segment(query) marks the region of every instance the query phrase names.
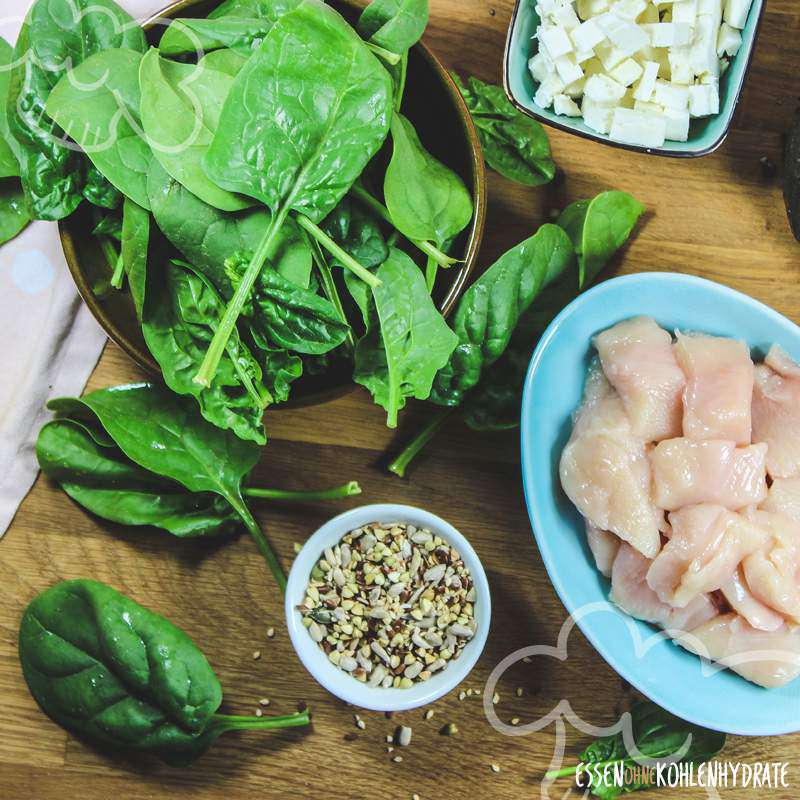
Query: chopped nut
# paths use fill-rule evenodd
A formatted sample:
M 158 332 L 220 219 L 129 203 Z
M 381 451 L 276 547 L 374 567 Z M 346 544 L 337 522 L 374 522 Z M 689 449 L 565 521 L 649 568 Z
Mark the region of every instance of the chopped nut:
M 450 736 L 454 735 L 458 732 L 458 728 L 456 724 L 451 722 L 443 726 L 440 730 L 440 735 Z
M 391 760 L 395 763 L 399 763 L 403 761 L 403 757 L 399 755 L 395 755 Z
M 408 726 L 399 726 L 396 730 L 394 739 L 397 744 L 402 747 L 406 747 L 410 745 L 412 734 L 412 729 Z
M 513 726 L 517 726 L 520 722 L 520 718 L 516 717 L 515 717 L 510 720 L 510 724 Z
M 263 698 L 259 700 L 259 704 L 262 706 L 269 706 L 271 702 L 269 698 Z
M 424 714 L 423 716 L 425 720 L 429 720 L 433 717 L 435 713 L 433 709 L 428 709 Z
M 256 650 L 255 652 L 254 650 L 252 657 L 254 660 L 258 660 L 261 658 L 261 654 L 260 650 Z
M 266 632 L 267 638 L 273 638 L 275 635 L 275 630 L 273 627 L 269 627 Z
M 496 705 L 500 702 L 500 697 L 498 692 L 494 692 L 492 699 L 492 703 Z
M 518 697 L 522 697 L 524 692 L 522 687 L 517 687 L 515 691 L 516 696 Z

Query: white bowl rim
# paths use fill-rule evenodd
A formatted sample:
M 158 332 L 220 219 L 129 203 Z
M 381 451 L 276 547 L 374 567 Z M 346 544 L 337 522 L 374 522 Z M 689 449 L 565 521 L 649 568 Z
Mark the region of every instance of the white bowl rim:
M 483 651 L 491 623 L 491 602 L 488 581 L 481 562 L 471 544 L 456 528 L 435 514 L 413 506 L 391 503 L 382 503 L 357 507 L 338 515 L 324 524 L 309 538 L 295 558 L 288 577 L 284 603 L 286 622 L 292 644 L 302 664 L 321 686 L 347 703 L 369 710 L 382 711 L 401 711 L 413 709 L 435 701 L 454 689 L 467 677 Z M 458 659 L 451 661 L 445 669 L 408 689 L 386 689 L 369 687 L 333 665 L 302 625 L 302 617 L 296 607 L 304 598 L 310 571 L 325 547 L 335 544 L 348 532 L 370 522 L 392 522 L 398 521 L 428 528 L 458 550 L 471 574 L 478 595 L 475 606 L 475 615 L 478 622 L 477 632 L 464 648 Z

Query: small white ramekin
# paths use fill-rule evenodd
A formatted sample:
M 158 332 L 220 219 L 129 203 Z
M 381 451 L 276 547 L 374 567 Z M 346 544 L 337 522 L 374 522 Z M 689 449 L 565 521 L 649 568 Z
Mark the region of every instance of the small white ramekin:
M 310 537 L 295 559 L 289 575 L 285 597 L 285 615 L 291 641 L 303 665 L 322 686 L 341 699 L 355 706 L 376 711 L 401 711 L 416 708 L 434 701 L 456 688 L 468 675 L 483 650 L 490 628 L 491 606 L 488 582 L 483 568 L 474 550 L 465 537 L 451 525 L 437 516 L 421 509 L 400 504 L 376 504 L 352 509 L 328 521 Z M 413 687 L 405 689 L 370 687 L 333 665 L 302 624 L 302 616 L 296 607 L 303 602 L 311 570 L 325 548 L 337 544 L 345 534 L 370 522 L 401 522 L 428 529 L 440 536 L 459 552 L 472 577 L 478 596 L 474 605 L 477 632 L 461 651 L 460 655 L 427 681 L 415 683 Z

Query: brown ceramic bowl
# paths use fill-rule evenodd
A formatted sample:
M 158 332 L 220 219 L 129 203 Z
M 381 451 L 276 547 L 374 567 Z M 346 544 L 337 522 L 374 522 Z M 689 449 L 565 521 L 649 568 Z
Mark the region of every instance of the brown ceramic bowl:
M 484 229 L 486 209 L 486 182 L 483 158 L 476 131 L 467 108 L 446 69 L 426 45 L 419 43 L 410 51 L 407 89 L 402 110 L 414 123 L 427 149 L 460 175 L 472 192 L 476 211 L 472 223 L 460 236 L 450 252 L 463 261 L 446 271 L 440 271 L 434 299 L 445 316 L 451 311 L 465 288 L 477 257 Z M 60 223 L 60 235 L 67 262 L 79 292 L 110 338 L 138 364 L 149 372 L 160 375 L 160 370 L 147 349 L 128 292 L 113 292 L 103 297 L 96 296 L 91 287 L 109 274 L 106 262 L 94 237 L 88 209 L 82 206 L 75 214 Z M 304 376 L 293 385 L 291 405 L 307 405 L 319 403 L 344 393 L 353 387 L 351 372 L 341 367 L 317 376 Z M 144 23 L 150 42 L 156 44 L 165 27 L 161 19 L 179 16 L 204 16 L 219 3 L 208 0 L 181 0 L 171 4 Z M 330 4 L 352 22 L 356 21 L 360 8 L 348 0 L 331 0 Z

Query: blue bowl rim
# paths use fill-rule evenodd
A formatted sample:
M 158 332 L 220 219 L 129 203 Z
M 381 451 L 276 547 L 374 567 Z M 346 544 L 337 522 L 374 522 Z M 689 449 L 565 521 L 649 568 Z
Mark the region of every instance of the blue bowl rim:
M 521 466 L 524 496 L 535 542 L 553 588 L 569 615 L 574 615 L 575 608 L 555 566 L 553 554 L 546 537 L 536 532 L 542 530 L 538 510 L 529 487 L 533 466 L 529 463 L 530 455 L 525 443 L 531 438 L 533 422 L 527 401 L 539 366 L 553 338 L 564 319 L 580 312 L 585 305 L 622 284 L 634 286 L 655 279 L 671 284 L 681 283 L 713 291 L 725 297 L 753 308 L 782 326 L 799 327 L 776 310 L 749 296 L 723 284 L 696 276 L 673 272 L 651 272 L 616 277 L 595 286 L 578 296 L 559 313 L 544 332 L 532 356 L 524 383 L 520 432 Z M 612 651 L 601 646 L 590 624 L 586 624 L 584 617 L 579 615 L 574 619 L 583 634 L 606 663 L 637 690 L 671 713 L 693 724 L 734 735 L 751 736 L 783 735 L 800 731 L 800 719 L 783 727 L 766 730 L 756 730 L 749 728 L 715 727 L 713 721 L 687 713 L 644 684 L 637 675 L 622 667 Z
M 744 85 L 751 69 L 756 44 L 766 8 L 766 0 L 757 0 L 760 4 L 753 32 L 753 40 L 741 78 L 737 87 L 731 112 L 725 125 L 717 139 L 706 147 L 694 150 L 675 150 L 664 147 L 660 148 L 651 148 L 619 142 L 597 133 L 579 130 L 566 123 L 557 122 L 521 104 L 510 88 L 511 48 L 513 35 L 522 4 L 533 2 L 533 0 L 516 0 L 515 5 L 509 25 L 505 45 L 502 70 L 503 88 L 508 99 L 517 110 L 541 123 L 573 135 L 595 142 L 623 150 L 671 158 L 691 159 L 712 154 L 723 144 L 729 133 L 738 107 L 742 97 Z

